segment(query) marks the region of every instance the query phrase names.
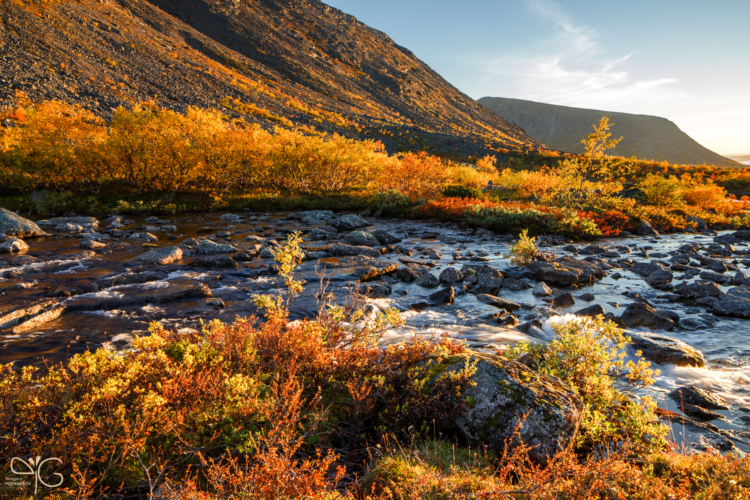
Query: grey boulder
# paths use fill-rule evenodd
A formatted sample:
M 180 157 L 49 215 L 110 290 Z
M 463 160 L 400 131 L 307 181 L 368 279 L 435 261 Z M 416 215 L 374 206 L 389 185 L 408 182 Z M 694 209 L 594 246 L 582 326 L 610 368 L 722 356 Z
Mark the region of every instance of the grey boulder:
M 528 274 L 538 281 L 543 281 L 546 283 L 558 286 L 569 286 L 575 284 L 586 284 L 603 277 L 603 272 L 599 267 L 585 261 L 576 259 L 570 256 L 563 256 L 554 261 L 548 262 L 535 262 L 528 267 Z
M 43 236 L 47 235 L 37 224 L 14 213 L 6 209 L 0 208 L 0 234 L 4 234 L 9 237 L 20 238 L 25 238 Z
M 648 360 L 660 364 L 672 364 L 678 366 L 688 366 L 701 367 L 705 366 L 705 359 L 702 353 L 698 350 L 681 341 L 671 337 L 654 334 L 629 332 L 627 335 L 631 338 L 630 345 L 636 350 L 641 352 L 643 357 Z

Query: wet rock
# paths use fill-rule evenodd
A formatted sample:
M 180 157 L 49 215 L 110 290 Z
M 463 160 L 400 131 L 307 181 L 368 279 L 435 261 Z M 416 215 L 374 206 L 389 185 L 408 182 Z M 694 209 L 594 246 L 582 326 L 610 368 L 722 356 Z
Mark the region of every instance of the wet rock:
M 696 229 L 699 231 L 704 231 L 708 229 L 707 223 L 701 218 L 694 215 L 688 215 L 686 218 L 687 221 L 691 223 L 695 224 Z
M 190 267 L 209 268 L 220 268 L 227 269 L 240 267 L 238 263 L 230 257 L 226 256 L 212 256 L 195 260 L 190 263 Z
M 390 284 L 382 282 L 375 282 L 371 283 L 361 283 L 358 289 L 360 294 L 365 295 L 370 298 L 383 298 L 387 297 L 391 295 L 392 291 Z
M 86 310 L 110 310 L 135 305 L 166 303 L 192 298 L 202 298 L 211 297 L 211 291 L 209 287 L 199 282 L 173 283 L 158 281 L 146 283 L 120 286 L 101 292 L 84 294 L 72 297 L 64 302 L 69 311 Z
M 372 261 L 374 265 L 359 269 L 352 273 L 352 276 L 362 282 L 366 282 L 375 280 L 387 275 L 393 274 L 399 267 L 398 264 L 391 262 L 386 262 Z
M 536 262 L 528 266 L 528 274 L 536 280 L 557 286 L 570 286 L 576 284 L 586 284 L 603 277 L 603 272 L 599 267 L 585 261 L 576 259 L 569 256 L 563 256 L 552 262 Z
M 647 221 L 642 221 L 636 228 L 636 234 L 642 236 L 658 236 L 659 234 L 653 226 Z
M 693 404 L 685 403 L 681 404 L 681 408 L 685 414 L 691 417 L 701 421 L 707 421 L 721 419 L 725 417 L 720 414 Z
M 179 247 L 164 247 L 160 248 L 156 248 L 148 251 L 130 260 L 129 262 L 161 265 L 167 265 L 182 259 L 183 253 Z
M 353 231 L 362 228 L 366 227 L 368 225 L 362 218 L 357 215 L 353 214 L 348 214 L 341 217 L 337 220 L 333 222 L 333 226 L 340 231 Z
M 716 283 L 710 282 L 696 282 L 692 283 L 682 283 L 675 286 L 674 292 L 686 299 L 698 299 L 704 297 L 714 297 L 718 298 L 723 296 L 724 292 L 719 287 Z
M 74 216 L 70 217 L 58 217 L 46 220 L 39 221 L 39 226 L 54 227 L 67 224 L 82 226 L 89 229 L 96 229 L 100 225 L 97 218 L 85 216 Z
M 604 308 L 600 304 L 596 304 L 583 308 L 573 313 L 577 316 L 585 316 L 594 318 L 598 316 L 604 316 L 605 312 Z
M 636 350 L 641 351 L 644 358 L 650 361 L 660 364 L 672 364 L 678 366 L 688 366 L 701 367 L 705 366 L 705 359 L 703 355 L 700 351 L 685 343 L 677 339 L 671 337 L 655 334 L 628 332 L 628 335 L 631 339 L 630 345 Z
M 671 283 L 673 279 L 673 273 L 667 270 L 658 270 L 648 275 L 645 280 L 650 286 L 657 288 L 663 287 Z
M 713 311 L 716 315 L 744 318 L 750 318 L 750 287 L 744 285 L 728 290 L 713 306 Z
M 641 277 L 645 278 L 655 272 L 660 271 L 666 270 L 665 266 L 661 264 L 653 262 L 635 262 L 630 268 L 630 270 Z
M 21 239 L 10 239 L 0 244 L 0 253 L 19 253 L 24 252 L 29 250 L 29 246 Z
M 439 279 L 432 274 L 428 272 L 421 275 L 416 279 L 414 283 L 419 286 L 427 288 L 433 288 L 438 287 L 440 283 Z
M 701 279 L 721 284 L 725 284 L 729 283 L 732 279 L 732 277 L 724 274 L 715 273 L 713 272 L 704 271 L 699 274 Z
M 12 335 L 17 335 L 29 332 L 55 320 L 62 315 L 66 308 L 62 305 L 56 305 L 33 316 L 14 327 L 11 331 Z
M 231 253 L 237 252 L 238 250 L 235 246 L 228 244 L 222 244 L 216 243 L 210 240 L 200 239 L 194 252 L 199 255 L 213 255 Z
M 225 214 L 221 216 L 219 218 L 222 222 L 233 223 L 241 222 L 242 218 L 241 216 L 234 214 Z
M 83 249 L 93 250 L 105 248 L 107 247 L 107 245 L 98 241 L 90 239 L 85 239 L 77 245 Z
M 333 211 L 321 210 L 315 210 L 313 211 L 307 211 L 294 213 L 287 216 L 288 219 L 299 220 L 303 223 L 308 225 L 324 223 L 332 219 L 334 215 Z
M 409 266 L 402 267 L 396 270 L 394 274 L 398 279 L 404 282 L 409 283 L 413 282 L 422 275 L 429 272 L 426 268 L 418 266 L 412 265 L 407 265 Z
M 574 442 L 577 434 L 583 406 L 580 399 L 571 388 L 554 377 L 535 372 L 520 363 L 496 356 L 470 351 L 456 355 L 429 361 L 427 367 L 434 375 L 429 385 L 440 378 L 462 371 L 468 366 L 474 366 L 475 370 L 471 378 L 472 382 L 464 392 L 468 409 L 456 420 L 456 425 L 466 441 L 475 446 L 483 444 L 499 455 L 511 451 L 521 445 L 528 447 L 530 457 L 534 462 L 544 465 L 554 456 L 570 448 Z M 520 423 L 520 430 L 516 435 L 515 430 Z
M 737 270 L 736 266 L 729 265 L 725 262 L 723 260 L 699 255 L 695 257 L 699 262 L 703 266 L 705 266 L 714 271 L 718 273 L 723 273 L 729 270 Z
M 691 404 L 709 410 L 731 410 L 729 404 L 722 398 L 704 389 L 695 386 L 679 387 L 669 393 L 668 397 L 679 404 L 684 403 Z
M 539 297 L 543 297 L 548 296 L 552 294 L 552 290 L 550 288 L 547 284 L 543 282 L 538 282 L 535 286 L 532 292 L 532 294 Z
M 134 240 L 145 243 L 154 243 L 158 242 L 158 237 L 150 233 L 146 232 L 140 232 L 129 235 L 128 239 Z
M 505 326 L 509 328 L 513 328 L 519 325 L 520 321 L 519 321 L 518 317 L 512 314 L 507 314 L 503 317 L 498 319 L 498 325 Z
M 501 298 L 493 295 L 487 294 L 476 294 L 476 299 L 485 304 L 493 306 L 511 312 L 517 311 L 521 308 L 520 304 L 507 300 Z
M 399 262 L 408 265 L 413 264 L 419 266 L 434 267 L 438 264 L 436 262 L 430 261 L 421 260 L 409 258 L 398 258 Z
M 401 238 L 394 236 L 388 232 L 384 230 L 377 230 L 372 232 L 372 235 L 383 245 L 390 245 L 402 242 Z
M 146 283 L 166 279 L 168 275 L 167 271 L 157 270 L 152 271 L 130 272 L 103 277 L 97 280 L 96 284 L 99 289 L 103 290 L 117 286 Z
M 0 233 L 10 237 L 19 238 L 25 238 L 43 236 L 47 234 L 35 223 L 1 207 L 0 210 Z
M 554 307 L 569 307 L 575 304 L 575 300 L 571 293 L 568 292 L 564 292 L 552 298 L 551 305 Z
M 329 247 L 326 251 L 332 256 L 348 256 L 363 255 L 371 257 L 376 257 L 380 256 L 380 251 L 371 247 L 363 246 L 357 246 L 341 244 L 336 244 Z
M 434 293 L 429 296 L 430 301 L 438 305 L 442 305 L 453 304 L 455 296 L 455 291 L 453 286 L 449 286 L 449 287 Z
M 10 328 L 43 311 L 57 304 L 58 302 L 52 299 L 43 299 L 27 305 L 14 308 L 6 312 L 0 313 L 0 330 Z
M 508 278 L 503 280 L 503 289 L 511 291 L 520 291 L 525 290 L 532 287 L 526 279 L 520 279 Z
M 438 252 L 431 249 L 430 250 L 426 250 L 421 252 L 419 256 L 422 258 L 433 260 L 440 260 L 441 256 Z
M 467 275 L 473 275 L 477 280 L 472 289 L 474 293 L 487 294 L 496 294 L 503 287 L 503 276 L 498 270 L 488 265 L 464 265 L 461 270 L 465 277 L 465 283 Z
M 85 229 L 84 227 L 76 224 L 67 223 L 61 224 L 54 226 L 53 230 L 56 232 L 79 233 L 84 231 Z
M 381 244 L 379 240 L 372 234 L 366 231 L 354 231 L 344 236 L 344 241 L 350 245 L 359 246 L 379 247 Z
M 213 307 L 217 309 L 221 309 L 225 307 L 225 303 L 222 299 L 218 298 L 214 298 L 207 301 L 206 304 Z
M 463 280 L 463 273 L 459 270 L 452 267 L 448 267 L 441 272 L 439 276 L 439 281 L 444 284 L 450 284 L 459 282 Z
M 585 293 L 577 297 L 581 300 L 586 302 L 590 302 L 594 300 L 595 300 L 595 296 L 593 294 L 589 293 Z
M 681 318 L 678 322 L 678 327 L 681 329 L 691 331 L 699 330 L 707 326 L 702 322 L 693 318 Z
M 671 331 L 674 327 L 674 321 L 665 315 L 660 313 L 650 305 L 644 302 L 634 302 L 627 306 L 619 320 L 628 328 L 647 327 L 653 330 L 662 330 Z

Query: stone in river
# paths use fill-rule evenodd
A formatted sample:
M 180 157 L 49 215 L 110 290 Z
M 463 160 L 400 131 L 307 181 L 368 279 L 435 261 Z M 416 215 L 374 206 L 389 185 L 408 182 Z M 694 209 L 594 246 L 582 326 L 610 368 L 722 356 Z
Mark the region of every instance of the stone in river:
M 429 296 L 429 299 L 434 303 L 438 305 L 442 305 L 453 304 L 455 296 L 455 291 L 453 286 L 449 286 L 449 287 L 434 293 Z
M 199 282 L 173 283 L 158 281 L 141 284 L 135 284 L 116 287 L 102 292 L 84 294 L 68 298 L 64 303 L 70 311 L 83 310 L 111 310 L 133 305 L 140 305 L 172 302 L 185 299 L 211 297 L 211 291 L 209 287 Z
M 650 286 L 657 288 L 662 287 L 671 283 L 673 279 L 673 275 L 669 270 L 663 269 L 665 270 L 658 270 L 649 274 L 645 280 Z
M 463 273 L 459 270 L 452 267 L 448 267 L 441 272 L 439 276 L 439 280 L 441 283 L 448 284 L 456 283 L 462 281 L 463 277 Z
M 647 221 L 642 221 L 636 228 L 636 234 L 642 236 L 658 236 L 659 234 L 657 230 Z
M 384 298 L 390 296 L 392 292 L 392 288 L 388 283 L 382 282 L 373 282 L 371 283 L 364 283 L 360 284 L 358 289 L 360 294 L 365 295 L 370 298 Z
M 742 285 L 731 289 L 716 302 L 713 306 L 713 312 L 717 315 L 744 318 L 750 318 L 750 287 Z
M 10 310 L 0 314 L 0 329 L 4 329 L 12 327 L 25 320 L 25 318 L 35 315 L 48 308 L 57 304 L 58 301 L 51 299 L 41 299 L 31 304 L 14 308 Z
M 146 243 L 153 243 L 158 242 L 158 237 L 150 233 L 146 232 L 142 232 L 138 233 L 134 233 L 127 238 L 130 239 Z
M 687 415 L 698 420 L 705 421 L 715 420 L 724 418 L 724 416 L 720 414 L 693 404 L 687 403 L 677 402 L 682 404 L 680 404 L 680 409 Z
M 686 299 L 698 299 L 704 297 L 714 297 L 718 298 L 723 296 L 724 292 L 719 287 L 716 283 L 710 282 L 695 282 L 691 283 L 682 283 L 675 286 L 674 292 Z
M 521 308 L 520 304 L 507 300 L 501 298 L 493 295 L 487 294 L 477 294 L 476 297 L 480 302 L 500 308 L 505 310 L 509 312 L 517 311 Z
M 79 248 L 91 250 L 101 249 L 107 247 L 107 245 L 98 241 L 91 239 L 85 239 L 78 244 Z
M 543 297 L 551 295 L 552 291 L 547 284 L 543 282 L 537 283 L 532 292 L 532 294 L 539 297 Z
M 238 251 L 238 249 L 232 245 L 228 244 L 218 244 L 210 240 L 202 239 L 197 242 L 196 254 L 203 255 L 215 255 L 220 254 L 233 253 Z
M 161 248 L 156 248 L 148 251 L 130 260 L 131 262 L 138 263 L 165 265 L 181 260 L 183 256 L 182 250 L 178 247 L 163 247 Z
M 574 298 L 570 292 L 564 292 L 552 298 L 551 305 L 554 307 L 567 307 L 571 306 L 575 304 Z
M 43 311 L 36 315 L 31 317 L 14 327 L 11 331 L 12 334 L 17 335 L 28 332 L 53 321 L 61 316 L 66 309 L 64 305 L 57 305 L 49 309 Z
M 427 273 L 421 275 L 415 280 L 415 284 L 427 288 L 433 288 L 437 287 L 440 283 L 439 279 L 431 273 L 427 272 Z
M 605 310 L 600 304 L 595 304 L 579 310 L 574 313 L 575 315 L 580 316 L 596 317 L 605 314 Z
M 25 238 L 43 236 L 47 235 L 37 224 L 14 213 L 6 209 L 0 208 L 0 234 L 4 234 L 9 237 L 18 238 Z
M 627 334 L 631 339 L 630 345 L 636 350 L 641 351 L 644 358 L 650 361 L 660 364 L 673 364 L 677 366 L 688 366 L 701 367 L 705 366 L 705 359 L 703 355 L 700 351 L 677 339 L 671 337 L 655 334 L 628 332 Z
M 209 268 L 236 268 L 239 266 L 237 262 L 230 257 L 226 256 L 211 256 L 199 259 L 198 259 L 190 263 L 190 266 L 196 267 Z
M 366 231 L 352 231 L 343 238 L 345 242 L 351 245 L 358 246 L 362 246 L 377 247 L 381 246 L 381 242 L 372 234 Z
M 471 264 L 469 265 L 464 265 L 461 270 L 465 276 L 472 274 L 476 277 L 477 280 L 472 290 L 477 293 L 497 294 L 503 285 L 503 275 L 496 269 L 488 265 L 479 265 Z
M 674 401 L 679 404 L 684 402 L 690 404 L 709 410 L 727 410 L 731 409 L 728 403 L 722 398 L 704 389 L 695 386 L 679 387 L 667 395 Z
M 0 253 L 19 253 L 27 251 L 29 247 L 23 240 L 19 239 L 10 239 L 0 244 Z
M 383 245 L 389 245 L 403 241 L 401 238 L 394 236 L 388 232 L 384 230 L 377 230 L 372 232 L 372 235 Z
M 337 229 L 341 231 L 352 231 L 358 229 L 364 228 L 368 225 L 362 218 L 354 214 L 347 214 L 334 221 L 332 225 Z
M 563 256 L 554 261 L 548 262 L 536 262 L 528 266 L 528 272 L 530 276 L 539 281 L 558 286 L 570 286 L 574 284 L 586 284 L 603 277 L 603 272 L 599 267 L 585 261 L 576 259 L 570 256 Z
M 659 312 L 650 305 L 644 302 L 635 302 L 627 306 L 620 319 L 625 326 L 629 328 L 643 327 L 647 327 L 653 330 L 662 330 L 671 331 L 674 327 L 674 321 L 667 316 Z

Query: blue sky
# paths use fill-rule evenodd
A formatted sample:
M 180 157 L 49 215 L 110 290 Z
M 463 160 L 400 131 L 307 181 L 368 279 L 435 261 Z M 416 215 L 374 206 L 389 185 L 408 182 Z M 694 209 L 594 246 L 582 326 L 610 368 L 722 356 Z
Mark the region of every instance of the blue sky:
M 463 92 L 475 99 L 486 96 L 510 97 L 564 105 L 667 117 L 704 146 L 723 154 L 750 154 L 750 0 L 626 0 L 615 1 L 571 0 L 460 0 L 323 0 L 386 34 L 410 50 Z

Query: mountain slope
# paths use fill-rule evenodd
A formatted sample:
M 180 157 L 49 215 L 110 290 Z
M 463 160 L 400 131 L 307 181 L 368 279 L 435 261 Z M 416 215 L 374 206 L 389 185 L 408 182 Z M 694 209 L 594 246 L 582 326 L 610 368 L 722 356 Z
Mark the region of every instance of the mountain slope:
M 115 107 L 149 99 L 173 109 L 183 109 L 189 105 L 232 108 L 234 114 L 242 114 L 265 126 L 301 126 L 321 132 L 336 132 L 351 137 L 382 139 L 391 150 L 423 149 L 464 154 L 484 154 L 499 149 L 539 148 L 539 144 L 524 134 L 520 128 L 496 116 L 452 86 L 408 51 L 383 34 L 316 0 L 3 0 L 0 6 L 0 105 L 10 105 L 20 89 L 36 100 L 56 99 L 79 104 L 107 116 Z
M 553 105 L 524 100 L 492 97 L 485 97 L 477 101 L 499 116 L 520 126 L 529 135 L 550 148 L 575 153 L 582 153 L 584 149 L 580 141 L 587 134 L 592 132 L 592 125 L 596 124 L 603 115 L 609 115 L 613 124 L 611 129 L 613 137 L 624 137 L 615 150 L 616 154 L 627 157 L 634 156 L 639 159 L 646 160 L 668 161 L 669 163 L 694 165 L 707 164 L 722 167 L 741 167 L 738 163 L 715 153 L 702 146 L 683 132 L 672 122 L 664 118 Z

